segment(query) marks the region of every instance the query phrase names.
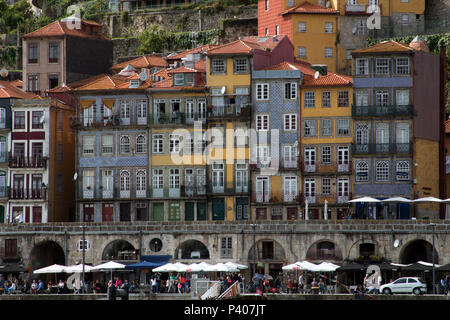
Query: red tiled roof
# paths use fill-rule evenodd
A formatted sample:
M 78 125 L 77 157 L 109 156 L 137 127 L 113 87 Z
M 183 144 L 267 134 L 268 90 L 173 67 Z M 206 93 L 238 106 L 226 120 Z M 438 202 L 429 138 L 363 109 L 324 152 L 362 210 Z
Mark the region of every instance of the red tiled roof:
M 155 55 L 149 55 L 147 56 L 143 56 L 127 61 L 117 64 L 111 67 L 112 72 L 113 71 L 119 71 L 126 67 L 127 65 L 131 65 L 132 66 L 136 69 L 146 68 L 157 67 L 165 67 L 168 65 L 165 59 L 159 56 Z
M 131 79 L 135 79 L 136 75 L 125 77 L 127 76 L 101 74 L 79 82 L 70 84 L 67 86 L 68 90 L 63 87 L 58 87 L 48 91 L 53 93 L 60 92 L 64 92 L 69 90 L 78 91 L 112 90 L 131 89 L 144 89 L 150 87 L 152 83 L 150 80 L 140 83 L 140 86 L 137 88 L 129 88 L 130 82 Z
M 314 4 L 311 3 L 307 1 L 295 7 L 289 9 L 281 13 L 281 15 L 290 14 L 338 14 L 339 12 L 333 8 L 329 8 Z
M 219 45 L 205 44 L 207 45 L 200 46 L 196 48 L 189 50 L 184 51 L 177 54 L 172 55 L 165 58 L 167 60 L 181 60 L 181 59 L 186 57 L 188 54 L 192 54 L 202 52 L 207 52 L 211 49 L 216 47 Z
M 18 79 L 16 80 L 14 80 L 10 82 L 13 85 L 19 88 L 23 88 L 23 81 Z
M 261 45 L 251 41 L 245 41 L 240 39 L 217 47 L 212 49 L 208 51 L 208 55 L 215 55 L 238 54 L 244 54 L 251 55 L 254 49 L 265 50 L 265 48 Z
M 251 42 L 262 47 L 261 49 L 264 50 L 268 48 L 272 50 L 276 47 L 283 38 L 288 37 L 285 35 L 278 35 L 274 36 L 265 36 L 266 37 L 258 36 L 246 36 L 241 38 L 242 40 L 247 42 Z M 275 37 L 276 41 L 274 41 L 274 37 Z
M 305 75 L 309 75 L 313 76 L 315 72 L 315 71 L 310 68 L 310 64 L 305 62 L 298 61 L 292 62 L 288 62 L 284 61 L 276 65 L 270 67 L 265 70 L 299 70 Z
M 71 36 L 87 38 L 95 39 L 100 40 L 111 40 L 101 33 L 89 33 L 80 29 L 68 27 L 68 22 L 64 21 L 56 21 L 28 34 L 24 35 L 24 38 L 44 37 L 65 36 Z M 81 20 L 81 24 L 87 25 L 94 26 L 98 28 L 102 26 L 97 23 L 85 20 Z
M 7 98 L 28 99 L 32 99 L 37 98 L 37 95 L 33 93 L 25 92 L 20 89 L 10 82 L 0 80 L 0 98 Z
M 352 52 L 357 54 L 362 53 L 379 53 L 410 52 L 414 52 L 414 49 L 409 46 L 406 44 L 401 43 L 391 40 L 387 40 L 389 41 L 385 41 L 377 43 L 367 48 L 366 48 L 355 50 Z
M 313 76 L 305 76 L 303 82 L 303 86 L 309 87 L 310 86 L 344 86 L 351 85 L 353 82 L 353 78 L 349 76 L 337 74 L 332 72 L 328 72 L 327 75 L 322 76 L 321 74 L 316 80 Z

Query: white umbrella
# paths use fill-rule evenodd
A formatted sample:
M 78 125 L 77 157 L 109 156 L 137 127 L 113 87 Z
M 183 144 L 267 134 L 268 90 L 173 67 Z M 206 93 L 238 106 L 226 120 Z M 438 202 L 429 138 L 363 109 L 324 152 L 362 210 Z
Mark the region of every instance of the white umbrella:
M 108 270 L 121 269 L 125 268 L 125 265 L 123 264 L 118 263 L 113 261 L 109 261 L 109 262 L 98 265 L 92 268 L 92 270 L 100 270 L 100 269 L 104 270 Z
M 417 263 L 427 266 L 432 267 L 433 265 L 432 263 L 421 261 L 417 261 Z M 435 267 L 439 267 L 441 266 L 435 263 L 435 265 L 434 263 Z
M 214 268 L 214 266 L 205 262 L 201 262 L 197 264 L 203 269 L 201 270 L 207 272 L 211 271 L 215 271 Z
M 196 263 L 192 263 L 194 264 L 190 264 L 186 266 L 185 271 L 186 272 L 197 272 L 202 271 L 202 267 L 198 264 Z
M 214 271 L 223 272 L 238 272 L 239 270 L 239 269 L 225 265 L 224 263 L 218 263 L 212 266 L 214 270 Z
M 162 266 L 152 269 L 153 272 L 185 272 L 186 266 L 188 265 L 177 262 L 178 263 L 168 263 Z
M 83 272 L 83 265 L 81 264 L 77 265 L 75 265 L 69 266 L 64 268 L 64 272 L 67 273 L 79 273 Z M 90 271 L 94 268 L 93 267 L 88 265 L 84 265 L 84 272 L 92 272 Z
M 390 197 L 392 198 L 388 198 L 381 201 L 384 202 L 405 202 L 410 203 L 408 202 L 413 202 L 413 200 L 408 199 L 401 197 Z
M 303 270 L 302 267 L 295 263 L 291 264 L 290 264 L 282 267 L 282 270 L 288 271 L 299 270 Z
M 325 262 L 321 262 L 317 267 L 317 271 L 324 272 L 334 272 L 339 266 L 331 263 Z
M 304 270 L 312 271 L 314 272 L 319 271 L 317 267 L 319 266 L 317 264 L 311 263 L 307 261 L 301 261 L 294 263 L 298 265 Z
M 61 265 L 57 264 L 55 264 L 50 266 L 49 266 L 35 270 L 35 271 L 32 272 L 36 274 L 55 273 L 62 273 L 66 267 L 66 266 Z
M 241 270 L 242 269 L 247 269 L 248 267 L 248 266 L 232 262 L 226 262 L 225 265 L 236 268 Z
M 350 202 L 348 203 L 363 202 L 381 202 L 380 200 L 370 197 L 362 197 L 357 199 L 353 199 L 347 202 Z
M 415 202 L 443 202 L 443 200 L 433 197 L 423 197 L 425 198 L 421 198 L 413 200 Z

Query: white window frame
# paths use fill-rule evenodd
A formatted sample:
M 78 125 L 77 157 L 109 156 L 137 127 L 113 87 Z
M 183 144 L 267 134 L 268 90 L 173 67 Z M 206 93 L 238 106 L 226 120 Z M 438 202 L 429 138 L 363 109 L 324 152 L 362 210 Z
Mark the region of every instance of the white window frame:
M 172 134 L 170 134 L 169 137 L 169 153 L 180 153 L 181 141 L 180 135 Z
M 399 181 L 409 181 L 410 179 L 410 161 L 406 160 L 398 160 L 400 161 L 396 161 L 396 180 Z M 407 173 L 408 174 L 403 176 L 402 174 L 400 174 L 400 176 L 399 173 Z
M 256 115 L 255 119 L 255 123 L 256 131 L 268 131 L 270 126 L 269 124 L 270 118 L 269 120 L 269 115 L 265 114 L 261 114 L 263 115 Z
M 325 33 L 333 33 L 333 23 L 331 22 L 325 22 Z
M 316 101 L 315 96 L 315 92 L 313 91 L 305 91 L 304 94 L 304 108 L 315 108 L 315 103 Z
M 368 75 L 369 73 L 369 63 L 367 58 L 359 58 L 355 59 L 355 74 L 358 75 Z
M 370 172 L 369 167 L 369 162 L 366 160 L 361 160 L 359 161 L 355 161 L 355 181 L 358 182 L 368 182 L 369 180 L 369 176 Z M 367 173 L 364 175 L 360 175 L 360 173 Z
M 332 147 L 330 146 L 322 146 L 321 149 L 321 163 L 326 164 L 331 164 L 332 162 Z M 326 161 L 327 160 L 329 161 Z
M 297 98 L 297 83 L 293 82 L 287 82 L 289 83 L 285 83 L 284 90 L 285 88 L 285 99 L 292 100 L 298 99 Z
M 376 161 L 375 165 L 376 177 L 376 182 L 389 182 L 390 172 L 390 161 L 386 160 L 378 160 L 380 161 Z
M 220 58 L 212 58 L 211 61 L 211 74 L 222 74 L 226 73 L 226 59 Z
M 321 126 L 320 124 L 321 136 L 327 137 L 332 136 L 333 136 L 333 120 L 331 119 L 321 119 Z M 329 126 L 325 126 L 325 123 L 329 123 Z
M 298 47 L 297 50 L 297 56 L 300 58 L 306 58 L 306 47 Z
M 269 100 L 269 84 L 267 83 L 258 83 L 260 84 L 256 84 L 256 100 L 261 101 L 265 100 Z
M 131 137 L 128 135 L 121 135 L 120 138 L 119 143 L 120 141 L 120 153 L 123 154 L 127 154 L 131 153 Z M 128 143 L 126 143 L 125 139 L 128 139 Z
M 159 154 L 164 153 L 164 134 L 153 134 L 152 137 L 152 153 L 157 153 Z
M 114 135 L 103 135 L 101 136 L 102 148 L 102 154 L 113 154 L 114 152 Z M 109 139 L 111 139 L 111 143 L 108 142 L 110 141 L 104 141 L 108 138 Z
M 349 136 L 350 134 L 350 119 L 336 119 L 336 136 Z
M 307 119 L 303 120 L 303 136 L 306 137 L 315 137 L 316 135 L 317 126 L 316 124 L 316 120 L 310 119 Z M 309 131 L 307 132 L 306 130 L 308 129 Z
M 323 177 L 321 183 L 321 194 L 326 196 L 327 195 L 331 195 L 332 193 L 332 185 L 331 178 L 327 177 Z
M 331 47 L 325 47 L 325 51 L 324 52 L 325 58 L 332 58 L 333 56 L 333 48 Z
M 95 136 L 90 136 L 86 135 L 84 136 L 83 137 L 83 150 L 82 152 L 83 156 L 94 156 L 95 154 Z
M 390 59 L 388 58 L 376 58 L 375 61 L 375 74 L 378 75 L 389 75 Z
M 284 130 L 286 131 L 297 130 L 297 114 L 293 113 L 295 114 L 284 114 L 283 117 L 283 122 Z
M 147 146 L 146 135 L 137 135 L 136 138 L 136 153 L 138 153 L 143 154 L 147 152 Z M 142 140 L 143 138 L 143 141 L 139 141 Z
M 297 32 L 304 33 L 306 32 L 306 22 L 298 22 L 298 25 Z
M 399 57 L 397 58 L 396 59 L 396 74 L 405 75 L 409 75 L 410 73 L 410 62 L 409 58 L 405 57 Z M 403 62 L 407 61 L 406 62 L 406 63 Z

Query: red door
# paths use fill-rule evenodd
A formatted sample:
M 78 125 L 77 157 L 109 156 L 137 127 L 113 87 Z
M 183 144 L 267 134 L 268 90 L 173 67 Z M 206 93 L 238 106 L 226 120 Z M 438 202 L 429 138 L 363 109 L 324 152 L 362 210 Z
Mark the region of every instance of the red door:
M 111 222 L 115 219 L 113 219 L 114 215 L 114 204 L 112 203 L 103 203 L 102 206 L 102 221 L 105 222 Z

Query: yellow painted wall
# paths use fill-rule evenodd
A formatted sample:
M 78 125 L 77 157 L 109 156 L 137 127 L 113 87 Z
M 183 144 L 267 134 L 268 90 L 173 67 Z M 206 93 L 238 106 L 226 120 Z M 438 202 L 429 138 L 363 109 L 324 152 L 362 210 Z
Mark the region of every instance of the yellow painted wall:
M 226 58 L 227 62 L 226 70 L 226 74 L 213 74 L 207 73 L 208 81 L 208 87 L 219 87 L 226 86 L 226 93 L 230 94 L 234 93 L 234 86 L 246 86 L 250 87 L 251 83 L 251 77 L 250 72 L 247 74 L 233 74 L 233 61 L 234 61 L 233 57 Z M 208 57 L 208 63 L 211 64 L 211 59 Z M 211 70 L 210 66 L 207 70 Z
M 415 192 L 420 191 L 420 197 L 426 197 L 430 196 L 439 198 L 439 156 L 430 157 L 430 155 L 439 155 L 439 142 L 416 138 L 414 145 L 414 158 L 412 166 L 415 171 L 414 177 L 417 179 L 417 183 L 414 187 Z M 417 203 L 416 208 L 418 209 L 416 212 L 423 210 L 428 212 L 433 210 L 434 217 L 439 218 L 439 204 L 431 203 Z M 413 164 L 415 163 L 419 164 L 416 166 Z M 425 216 L 430 216 L 429 214 L 425 214 Z M 420 213 L 417 217 L 421 217 Z
M 339 30 L 339 16 L 335 14 L 297 14 L 291 16 L 292 26 L 292 42 L 294 46 L 295 55 L 298 59 L 306 61 L 312 64 L 326 64 L 329 71 L 336 72 L 337 49 L 335 44 L 337 35 Z M 298 47 L 306 47 L 306 58 L 298 58 Z M 325 22 L 329 22 L 333 23 L 333 33 L 325 33 Z M 325 58 L 325 47 L 329 47 L 333 48 L 333 56 L 329 58 Z M 298 22 L 306 22 L 306 32 L 298 32 Z
M 405 13 L 424 14 L 425 8 L 425 0 L 410 0 L 407 2 L 402 2 L 399 0 L 395 1 L 383 0 L 379 0 L 379 4 L 381 9 L 381 16 L 389 16 L 393 13 Z M 341 15 L 345 15 L 345 10 L 347 1 L 343 0 L 340 1 L 336 0 L 331 0 L 331 7 L 336 9 L 339 5 L 339 11 Z M 369 1 L 370 0 L 358 0 L 358 4 L 366 4 L 366 11 Z

